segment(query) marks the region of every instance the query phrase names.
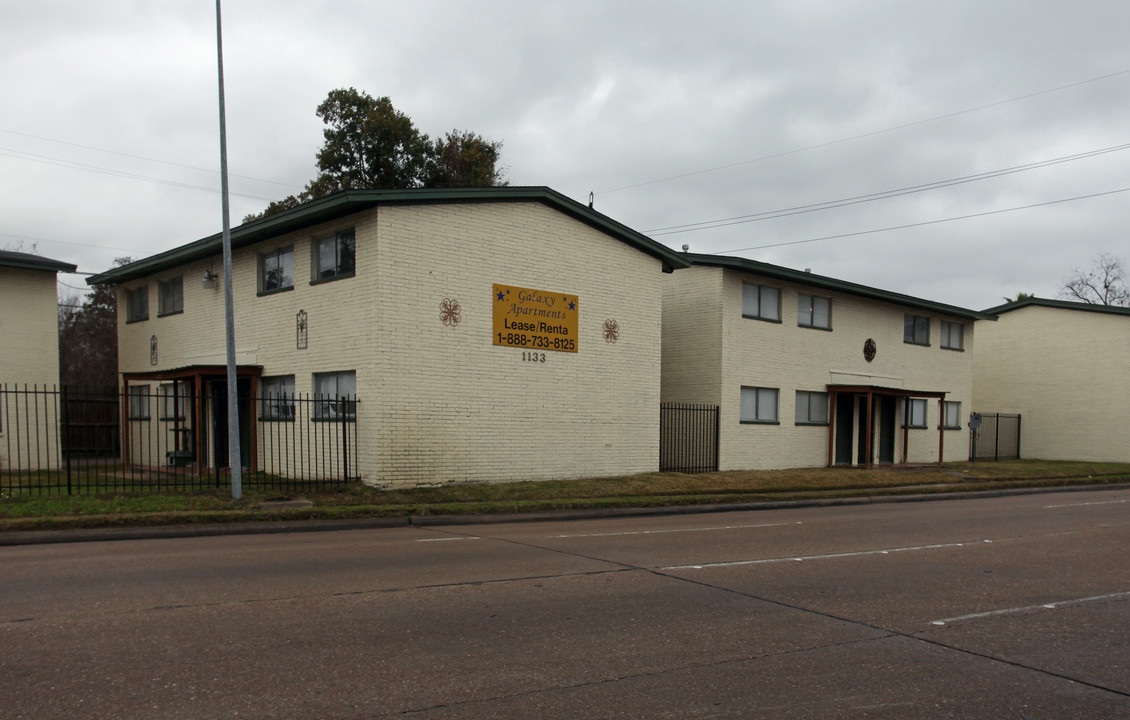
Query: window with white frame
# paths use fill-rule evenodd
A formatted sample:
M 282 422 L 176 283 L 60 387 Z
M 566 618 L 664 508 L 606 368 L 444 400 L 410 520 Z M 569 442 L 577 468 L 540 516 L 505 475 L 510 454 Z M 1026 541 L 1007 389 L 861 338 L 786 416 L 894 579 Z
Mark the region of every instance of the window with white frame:
M 327 420 L 353 420 L 356 416 L 356 382 L 355 371 L 340 371 L 342 372 L 318 373 L 313 375 L 313 386 L 315 398 L 315 418 Z
M 158 283 L 158 316 L 164 316 L 183 312 L 183 276 L 178 276 Z
M 148 285 L 126 291 L 127 313 L 127 322 L 136 322 L 148 319 Z
M 780 322 L 780 288 L 743 283 L 742 288 L 742 317 Z
M 942 348 L 954 350 L 963 350 L 963 325 L 960 323 L 941 321 L 941 338 L 940 343 Z
M 146 420 L 150 419 L 150 385 L 131 385 L 129 388 L 128 398 L 129 402 L 129 420 Z
M 189 401 L 188 392 L 188 384 L 183 382 L 168 384 L 159 385 L 160 420 L 183 420 L 186 416 Z
M 259 293 L 266 294 L 294 288 L 294 250 L 292 245 L 274 250 L 259 256 Z
M 807 294 L 798 294 L 798 326 L 825 329 L 831 329 L 830 319 L 831 313 L 831 299 Z
M 909 313 L 904 316 L 904 343 L 922 345 L 929 345 L 929 317 L 914 315 Z
M 742 387 L 740 397 L 740 422 L 745 423 L 778 423 L 778 389 L 772 388 Z
M 293 420 L 295 416 L 295 378 L 292 374 L 287 376 L 265 377 L 260 379 L 259 386 L 259 391 L 261 403 L 260 420 Z
M 911 428 L 927 428 L 927 400 L 920 398 L 908 398 L 904 400 L 903 413 L 903 426 Z
M 828 425 L 828 409 L 829 397 L 827 392 L 796 391 L 795 423 L 799 425 Z
M 353 276 L 355 272 L 355 233 L 353 229 L 339 231 L 330 236 L 317 239 L 315 243 L 315 281 L 321 281 L 330 280 Z
M 954 429 L 960 430 L 962 426 L 961 421 L 961 403 L 947 401 L 943 403 L 941 413 L 942 415 L 941 419 L 944 428 L 950 430 Z

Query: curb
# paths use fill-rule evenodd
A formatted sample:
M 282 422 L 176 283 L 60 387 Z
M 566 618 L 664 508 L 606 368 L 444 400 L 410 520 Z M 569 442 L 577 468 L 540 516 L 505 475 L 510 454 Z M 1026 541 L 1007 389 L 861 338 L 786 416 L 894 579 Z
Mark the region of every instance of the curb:
M 612 509 L 577 510 L 479 515 L 418 515 L 388 518 L 365 518 L 342 520 L 297 520 L 135 527 L 24 531 L 0 533 L 0 547 L 13 546 L 132 540 L 161 539 L 342 531 L 410 527 L 431 527 L 576 520 L 627 517 L 667 516 L 746 511 L 764 511 L 795 508 L 828 507 L 976 499 L 1047 493 L 1083 492 L 1101 490 L 1126 490 L 1130 484 L 1109 484 L 1080 486 L 1015 488 L 978 491 L 905 495 L 878 495 L 838 498 L 815 498 L 807 500 L 770 501 L 744 503 Z

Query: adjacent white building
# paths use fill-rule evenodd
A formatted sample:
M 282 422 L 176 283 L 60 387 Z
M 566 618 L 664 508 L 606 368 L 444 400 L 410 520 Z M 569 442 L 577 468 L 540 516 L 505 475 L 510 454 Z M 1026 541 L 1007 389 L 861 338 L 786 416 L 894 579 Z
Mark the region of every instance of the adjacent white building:
M 972 411 L 974 322 L 985 314 L 805 272 L 740 258 L 684 253 L 693 266 L 664 278 L 662 401 L 719 405 L 718 460 L 720 470 L 943 462 L 969 459 L 968 415 Z
M 978 411 L 1021 414 L 1022 420 L 1020 456 L 1025 458 L 1097 461 L 1130 462 L 1130 308 L 1031 298 L 985 310 L 997 320 L 977 323 L 978 347 L 974 368 L 974 390 Z

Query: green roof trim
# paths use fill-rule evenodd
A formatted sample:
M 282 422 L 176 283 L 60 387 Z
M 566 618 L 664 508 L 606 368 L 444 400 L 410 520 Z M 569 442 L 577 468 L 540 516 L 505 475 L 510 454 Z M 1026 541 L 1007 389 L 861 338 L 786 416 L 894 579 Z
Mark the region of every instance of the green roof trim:
M 1112 306 L 1071 301 L 1056 300 L 1031 297 L 1025 299 L 1004 304 L 982 311 L 988 314 L 999 315 L 1026 307 L 1040 307 L 1130 316 L 1130 307 Z
M 755 274 L 779 280 L 890 303 L 963 319 L 983 320 L 996 319 L 991 314 L 932 301 L 807 272 L 738 257 L 689 253 L 683 253 L 683 257 L 691 261 L 693 265 L 710 266 L 731 269 Z
M 5 251 L 0 251 L 0 267 L 5 267 L 52 272 L 74 273 L 77 269 L 76 265 L 63 262 L 28 253 Z
M 683 255 L 600 213 L 547 187 L 503 187 L 432 189 L 376 190 L 350 190 L 317 199 L 267 217 L 248 222 L 231 230 L 232 250 L 246 247 L 263 240 L 380 206 L 517 202 L 539 202 L 607 234 L 661 261 L 665 272 L 691 265 Z M 122 283 L 173 267 L 222 253 L 222 233 L 217 234 L 90 277 L 86 280 L 89 285 Z

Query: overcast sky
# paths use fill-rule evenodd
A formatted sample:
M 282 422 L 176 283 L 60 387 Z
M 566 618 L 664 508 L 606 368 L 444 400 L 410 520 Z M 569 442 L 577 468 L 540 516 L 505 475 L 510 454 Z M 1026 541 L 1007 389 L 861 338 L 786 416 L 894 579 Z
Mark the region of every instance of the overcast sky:
M 331 89 L 350 86 L 390 100 L 433 137 L 458 127 L 504 142 L 503 159 L 511 185 L 546 185 L 583 203 L 594 193 L 597 210 L 676 249 L 739 255 L 973 309 L 988 308 L 1021 291 L 1054 298 L 1068 272 L 1106 251 L 1130 260 L 1130 42 L 1130 3 L 1125 0 L 805 0 L 713 2 L 519 1 L 225 0 L 223 25 L 232 223 L 301 188 L 313 177 L 323 127 L 313 111 Z M 0 0 L 0 248 L 30 250 L 101 273 L 119 256 L 143 257 L 217 233 L 221 226 L 214 3 L 210 0 Z M 957 180 L 969 182 L 826 209 L 811 206 Z M 85 287 L 81 275 L 60 275 L 65 284 Z M 808 211 L 777 218 L 763 215 L 798 208 Z M 1029 167 L 983 180 L 974 175 Z

